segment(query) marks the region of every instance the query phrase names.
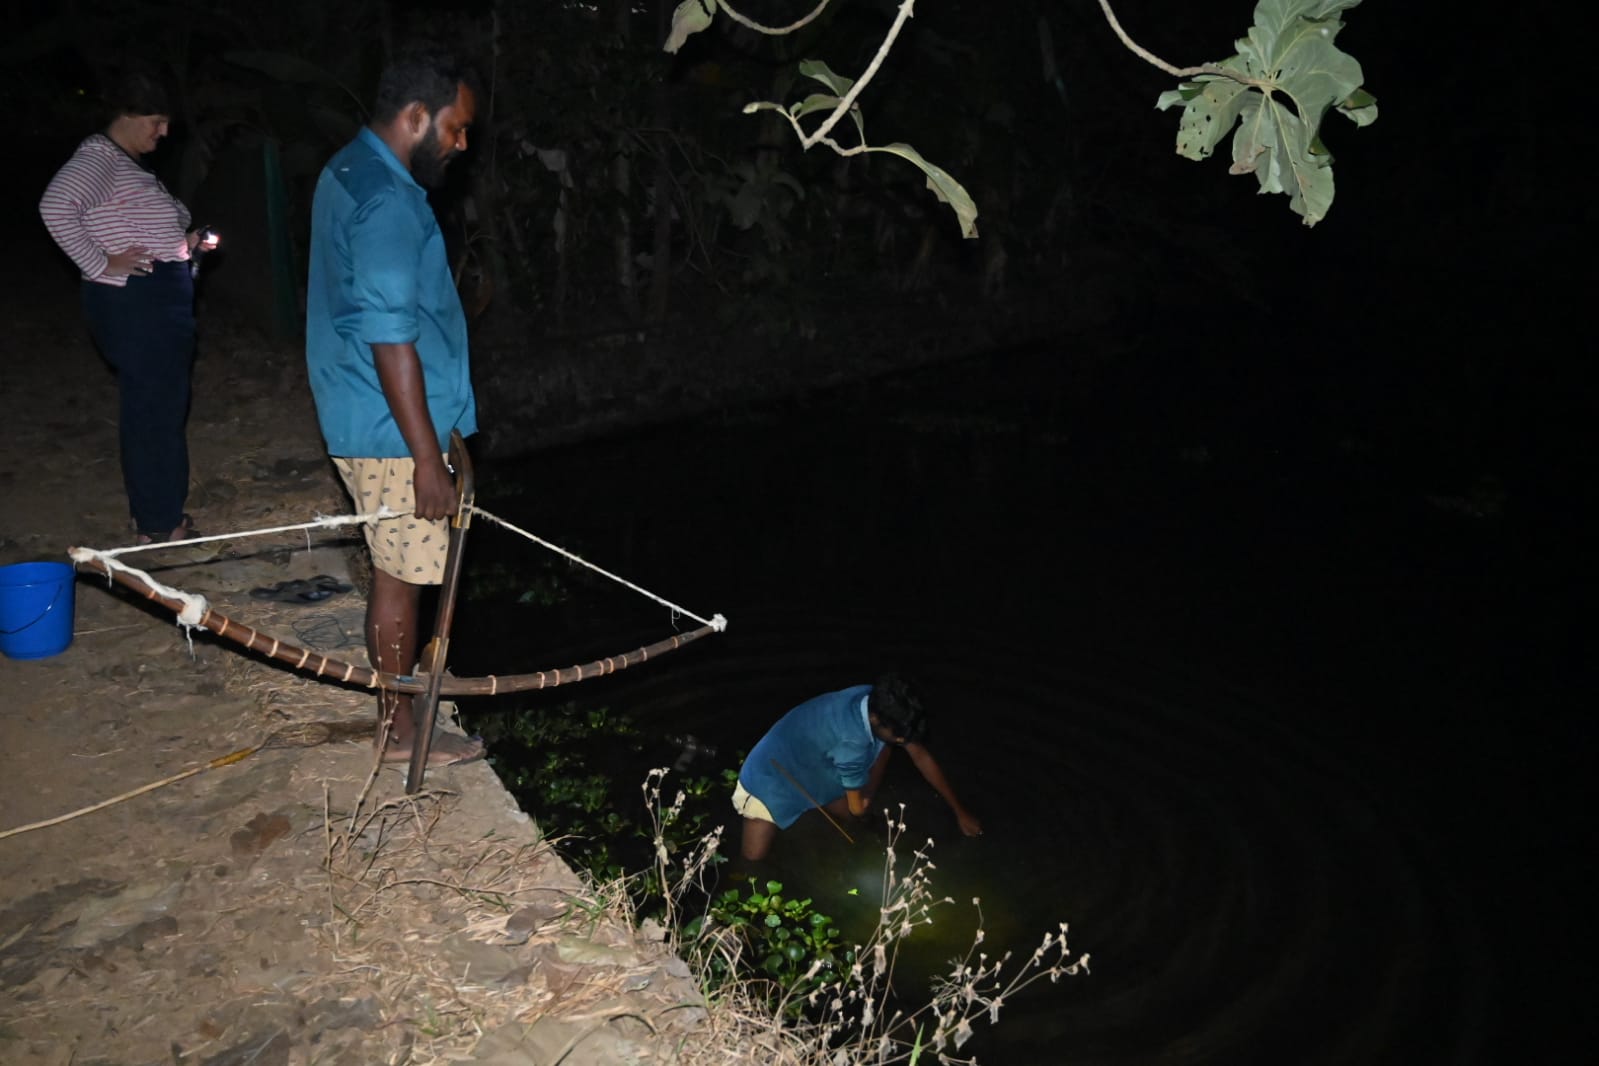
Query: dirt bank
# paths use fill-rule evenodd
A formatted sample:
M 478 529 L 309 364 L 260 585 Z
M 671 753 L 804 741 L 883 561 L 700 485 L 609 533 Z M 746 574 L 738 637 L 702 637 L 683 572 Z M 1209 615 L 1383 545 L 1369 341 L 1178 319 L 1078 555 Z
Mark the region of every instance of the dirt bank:
M 75 639 L 62 655 L 31 661 L 0 660 L 1 832 L 68 813 L 270 740 L 266 750 L 66 822 L 0 838 L 0 1061 L 11 1063 L 363 1064 L 436 1061 L 589 1063 L 714 1057 L 683 963 L 612 918 L 508 798 L 488 762 L 432 771 L 420 798 L 403 796 L 403 770 L 374 771 L 369 744 L 310 730 L 307 723 L 367 724 L 372 696 L 297 676 L 203 633 L 187 634 L 168 613 L 85 574 L 77 579 Z M 9 419 L 0 460 L 0 564 L 63 558 L 70 545 L 110 548 L 130 541 L 117 466 L 114 383 L 84 335 L 70 278 L 13 266 L 6 290 L 14 345 L 0 372 Z M 189 507 L 203 533 L 233 533 L 348 510 L 321 448 L 298 353 L 206 315 L 192 416 L 193 490 Z M 277 637 L 362 663 L 360 547 L 350 537 L 326 531 L 224 541 L 125 560 Z M 249 590 L 324 573 L 357 587 L 317 603 L 263 603 Z

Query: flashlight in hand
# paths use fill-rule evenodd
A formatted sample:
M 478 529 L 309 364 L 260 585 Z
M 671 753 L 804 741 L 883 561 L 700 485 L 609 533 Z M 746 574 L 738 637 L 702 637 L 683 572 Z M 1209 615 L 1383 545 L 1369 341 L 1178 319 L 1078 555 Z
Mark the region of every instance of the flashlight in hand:
M 191 278 L 198 275 L 202 253 L 216 250 L 220 244 L 220 236 L 215 230 L 208 226 L 198 227 L 195 233 L 195 243 L 191 251 L 190 260 L 190 266 Z

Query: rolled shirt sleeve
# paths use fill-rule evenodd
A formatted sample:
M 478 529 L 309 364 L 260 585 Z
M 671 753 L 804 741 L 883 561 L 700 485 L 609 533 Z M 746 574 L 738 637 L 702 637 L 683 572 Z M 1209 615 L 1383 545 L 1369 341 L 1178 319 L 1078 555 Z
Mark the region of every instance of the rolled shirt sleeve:
M 356 334 L 364 344 L 396 344 L 415 343 L 421 332 L 418 315 L 421 259 L 428 237 L 411 205 L 399 202 L 395 196 L 386 192 L 359 205 L 353 215 L 349 241 L 353 303 L 359 309 Z
M 834 767 L 840 783 L 845 790 L 859 790 L 869 781 L 871 767 L 881 746 L 880 742 L 874 742 L 868 737 L 847 739 L 828 750 L 828 756 Z

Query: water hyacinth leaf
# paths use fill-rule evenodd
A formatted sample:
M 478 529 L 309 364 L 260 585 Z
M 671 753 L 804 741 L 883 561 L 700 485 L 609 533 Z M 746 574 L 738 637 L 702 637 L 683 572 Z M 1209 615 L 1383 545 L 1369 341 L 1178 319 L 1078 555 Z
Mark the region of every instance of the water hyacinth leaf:
M 663 47 L 664 51 L 674 54 L 679 51 L 689 36 L 706 29 L 711 25 L 717 9 L 718 0 L 683 0 L 673 12 L 671 31 Z

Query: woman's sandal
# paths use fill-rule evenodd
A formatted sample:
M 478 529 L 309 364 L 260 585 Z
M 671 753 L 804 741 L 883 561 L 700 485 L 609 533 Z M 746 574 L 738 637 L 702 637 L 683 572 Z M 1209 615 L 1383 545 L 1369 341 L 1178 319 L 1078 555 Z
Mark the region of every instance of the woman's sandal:
M 178 526 L 165 536 L 156 536 L 139 532 L 135 538 L 135 543 L 141 546 L 156 543 L 165 543 L 182 541 L 198 536 L 200 532 L 194 527 L 192 516 L 188 514 L 184 514 Z

